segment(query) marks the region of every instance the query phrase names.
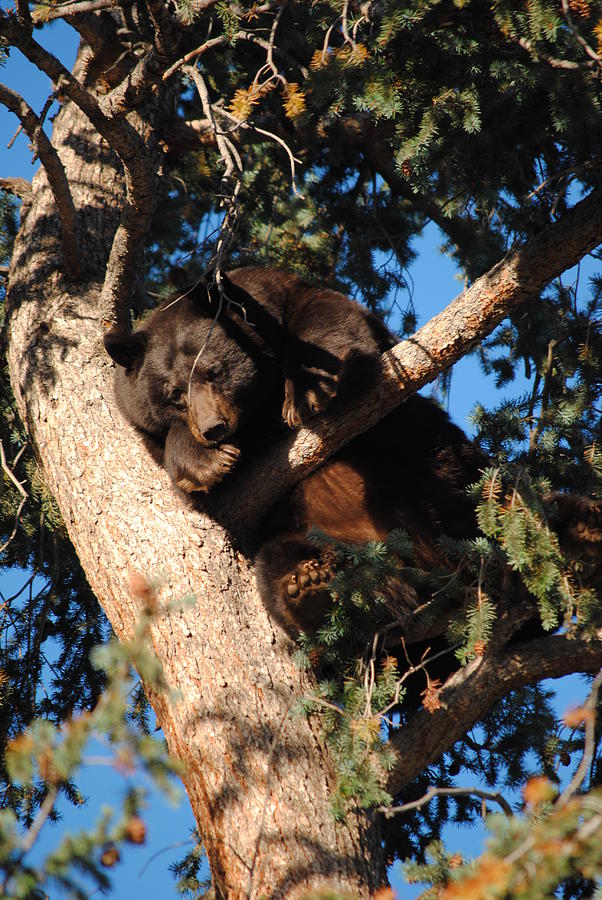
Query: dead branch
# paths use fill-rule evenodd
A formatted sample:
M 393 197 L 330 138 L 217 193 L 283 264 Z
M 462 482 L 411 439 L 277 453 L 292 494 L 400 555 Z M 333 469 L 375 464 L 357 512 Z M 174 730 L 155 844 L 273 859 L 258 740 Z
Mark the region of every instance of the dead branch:
M 240 36 L 239 32 L 230 39 L 225 34 L 208 40 L 198 47 L 187 53 L 175 62 L 163 73 L 162 80 L 167 80 L 176 72 L 184 66 L 203 55 L 208 51 L 225 43 L 233 42 Z
M 76 280 L 80 273 L 79 261 L 77 216 L 65 170 L 57 152 L 43 130 L 41 121 L 20 95 L 0 83 L 0 102 L 18 116 L 45 170 L 49 184 L 56 202 L 61 223 L 62 245 L 66 277 L 70 280 Z
M 500 805 L 504 812 L 509 817 L 513 817 L 513 812 L 508 802 L 500 793 L 484 790 L 474 787 L 466 788 L 456 787 L 452 788 L 436 787 L 432 787 L 420 798 L 414 801 L 408 802 L 402 805 L 390 807 L 381 807 L 376 810 L 382 812 L 386 818 L 391 818 L 396 815 L 420 808 L 428 803 L 437 796 L 469 796 L 473 795 L 485 800 L 489 800 Z
M 222 266 L 235 234 L 239 213 L 239 203 L 238 198 L 242 185 L 242 177 L 243 171 L 242 160 L 234 143 L 217 125 L 207 86 L 199 70 L 195 65 L 184 69 L 194 83 L 198 92 L 204 114 L 210 122 L 221 158 L 225 166 L 222 182 L 224 189 L 224 200 L 225 214 L 221 224 L 212 261 L 215 268 L 215 278 L 221 295 L 223 291 L 221 284 L 221 272 Z
M 438 694 L 443 706 L 431 713 L 424 711 L 418 713 L 391 738 L 390 744 L 398 756 L 398 763 L 389 778 L 386 789 L 395 796 L 429 764 L 437 759 L 458 740 L 496 702 L 511 691 L 547 678 L 557 678 L 572 672 L 597 672 L 602 666 L 602 629 L 596 639 L 569 638 L 565 635 L 554 635 L 517 645 L 505 652 L 484 654 L 453 675 Z
M 17 490 L 21 496 L 21 500 L 15 518 L 15 523 L 12 531 L 9 537 L 0 548 L 0 555 L 6 548 L 15 536 L 18 528 L 21 514 L 24 506 L 28 499 L 28 495 L 23 486 L 18 480 L 8 465 L 2 441 L 0 441 L 0 461 L 2 470 Z M 24 449 L 23 447 L 17 456 L 17 461 Z

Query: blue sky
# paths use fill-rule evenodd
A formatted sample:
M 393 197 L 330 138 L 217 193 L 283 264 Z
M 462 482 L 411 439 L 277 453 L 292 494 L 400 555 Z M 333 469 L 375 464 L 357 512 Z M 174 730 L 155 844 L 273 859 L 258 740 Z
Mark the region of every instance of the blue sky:
M 145 846 L 126 848 L 123 862 L 114 870 L 115 890 L 111 896 L 122 899 L 141 896 L 154 900 L 176 896 L 173 880 L 167 871 L 168 863 L 183 856 L 188 847 L 187 842 L 193 819 L 185 799 L 175 808 L 150 785 L 150 805 L 145 817 L 149 830 L 149 841 Z M 413 299 L 421 324 L 445 307 L 461 288 L 454 264 L 439 252 L 440 236 L 435 226 L 429 226 L 416 245 L 418 256 L 409 273 L 413 282 Z M 67 829 L 77 830 L 91 824 L 101 804 L 118 805 L 128 783 L 108 765 L 83 766 L 78 782 L 81 789 L 91 799 L 83 809 L 74 810 L 63 804 L 64 820 L 57 827 L 46 827 L 35 849 L 35 856 L 45 853 L 61 839 Z M 475 402 L 492 403 L 496 395 L 494 388 L 483 378 L 476 358 L 468 357 L 455 366 L 450 399 L 450 411 L 456 422 L 469 431 L 468 416 Z M 27 138 L 22 132 L 8 150 L 7 145 L 19 125 L 16 117 L 0 106 L 0 177 L 18 176 L 30 179 L 34 170 Z M 11 50 L 10 60 L 0 74 L 0 79 L 22 95 L 36 112 L 40 111 L 51 91 L 50 81 L 35 69 L 15 50 Z M 75 53 L 74 31 L 61 22 L 36 33 L 36 38 L 58 54 L 66 66 L 71 66 Z M 450 848 L 469 856 L 480 852 L 482 829 L 448 829 Z M 574 678 L 564 681 L 559 702 L 561 710 L 574 705 L 585 692 L 582 681 Z M 21 574 L 11 573 L 0 577 L 0 593 L 10 595 Z M 394 882 L 399 898 L 411 898 L 420 892 L 403 885 L 396 866 Z M 100 745 L 90 749 L 90 756 L 109 756 L 107 750 Z

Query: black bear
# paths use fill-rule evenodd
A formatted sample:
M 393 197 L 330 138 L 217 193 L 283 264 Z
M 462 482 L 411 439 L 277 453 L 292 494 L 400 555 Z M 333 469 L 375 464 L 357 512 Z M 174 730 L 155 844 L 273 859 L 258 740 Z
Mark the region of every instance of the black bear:
M 375 316 L 340 293 L 310 286 L 295 276 L 275 269 L 244 268 L 226 274 L 221 292 L 206 280 L 154 310 L 134 334 L 107 333 L 104 346 L 116 363 L 115 388 L 119 407 L 128 421 L 147 436 L 176 486 L 187 493 L 211 491 L 248 454 L 258 452 L 283 421 L 294 428 L 342 398 L 361 398 L 362 386 L 372 377 L 378 357 L 397 340 Z M 438 536 L 471 537 L 477 533 L 474 511 L 466 496 L 466 486 L 477 480 L 486 460 L 458 427 L 431 401 L 415 395 L 370 430 L 354 439 L 280 501 L 259 529 L 256 571 L 262 599 L 272 614 L 291 635 L 317 628 L 331 600 L 326 586 L 332 574 L 328 550 L 320 554 L 306 536 L 313 525 L 336 540 L 357 545 L 382 538 L 396 528 L 406 529 L 412 539 L 416 566 L 427 569 L 446 563 L 437 545 Z M 580 498 L 559 498 L 564 510 L 558 529 L 579 544 L 579 554 L 599 558 L 602 515 L 599 504 Z M 419 600 L 399 572 L 384 588 L 390 607 L 402 614 L 414 608 Z M 577 526 L 589 520 L 589 532 Z

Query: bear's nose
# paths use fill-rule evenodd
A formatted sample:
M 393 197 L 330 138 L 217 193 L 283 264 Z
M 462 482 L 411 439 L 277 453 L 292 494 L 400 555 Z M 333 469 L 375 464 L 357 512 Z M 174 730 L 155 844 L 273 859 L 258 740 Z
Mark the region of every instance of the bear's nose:
M 218 442 L 225 437 L 227 433 L 227 429 L 225 423 L 220 423 L 210 427 L 203 431 L 203 438 L 209 442 Z

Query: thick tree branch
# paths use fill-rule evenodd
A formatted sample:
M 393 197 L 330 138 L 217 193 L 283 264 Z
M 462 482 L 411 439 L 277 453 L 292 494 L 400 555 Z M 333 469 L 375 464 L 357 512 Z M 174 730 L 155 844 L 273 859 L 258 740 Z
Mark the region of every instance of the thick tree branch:
M 44 167 L 50 187 L 56 202 L 61 222 L 62 246 L 66 275 L 69 280 L 76 280 L 80 271 L 79 260 L 77 215 L 63 164 L 43 129 L 41 121 L 21 96 L 4 85 L 0 83 L 0 102 L 17 115 L 34 148 L 35 152 Z
M 15 178 L 10 177 L 8 178 L 0 178 L 0 189 L 13 194 L 26 203 L 30 202 L 32 193 L 31 182 L 26 179 L 17 177 Z
M 602 630 L 594 640 L 556 635 L 535 640 L 515 647 L 505 653 L 487 653 L 453 675 L 438 694 L 443 706 L 432 713 L 421 711 L 391 739 L 391 745 L 398 755 L 399 762 L 389 778 L 386 790 L 395 795 L 464 734 L 496 702 L 511 691 L 546 678 L 557 678 L 573 672 L 596 673 L 602 666 Z
M 361 403 L 355 402 L 347 409 L 329 410 L 328 415 L 286 438 L 273 448 L 268 457 L 245 469 L 245 479 L 231 479 L 227 497 L 219 496 L 220 515 L 226 515 L 230 527 L 236 530 L 261 517 L 284 492 L 356 435 L 370 428 L 404 399 L 432 380 L 443 369 L 451 365 L 475 346 L 513 309 L 536 296 L 554 278 L 573 265 L 602 241 L 602 188 L 597 188 L 556 222 L 548 226 L 525 244 L 512 251 L 409 339 L 399 344 L 383 356 L 380 376 L 373 387 L 366 391 Z
M 165 11 L 161 2 L 149 3 L 149 9 L 154 10 L 153 21 L 155 28 L 155 43 L 134 68 L 127 78 L 100 100 L 100 108 L 109 118 L 122 117 L 148 99 L 151 94 L 162 81 L 165 73 L 170 70 L 177 58 L 178 47 L 185 32 L 185 24 L 177 19 L 171 20 Z M 218 0 L 198 0 L 197 4 L 198 14 L 210 10 Z
M 74 102 L 93 124 L 101 136 L 105 138 L 126 165 L 130 163 L 134 166 L 138 155 L 144 150 L 139 136 L 130 124 L 122 120 L 112 121 L 102 110 L 93 94 L 55 57 L 34 40 L 28 29 L 20 25 L 15 16 L 8 14 L 0 9 L 0 33 L 10 45 L 17 47 L 34 65 L 49 77 L 61 92 Z
M 47 8 L 40 7 L 33 13 L 33 21 L 37 24 L 44 23 L 58 19 L 67 19 L 71 17 L 78 17 L 82 15 L 102 10 L 113 9 L 117 6 L 122 6 L 131 5 L 131 2 L 123 2 L 116 4 L 115 0 L 82 0 L 82 2 L 70 2 L 57 4 Z
M 157 198 L 157 179 L 161 158 L 158 147 L 142 137 L 143 132 L 148 135 L 148 123 L 133 114 L 127 119 L 108 117 L 102 110 L 93 94 L 50 53 L 40 46 L 12 15 L 8 15 L 0 10 L 0 33 L 11 44 L 19 48 L 26 57 L 50 77 L 53 81 L 82 111 L 119 156 L 125 167 L 126 199 L 120 225 L 114 238 L 100 301 L 99 314 L 107 324 L 123 324 L 136 278 L 140 253 L 146 241 Z

